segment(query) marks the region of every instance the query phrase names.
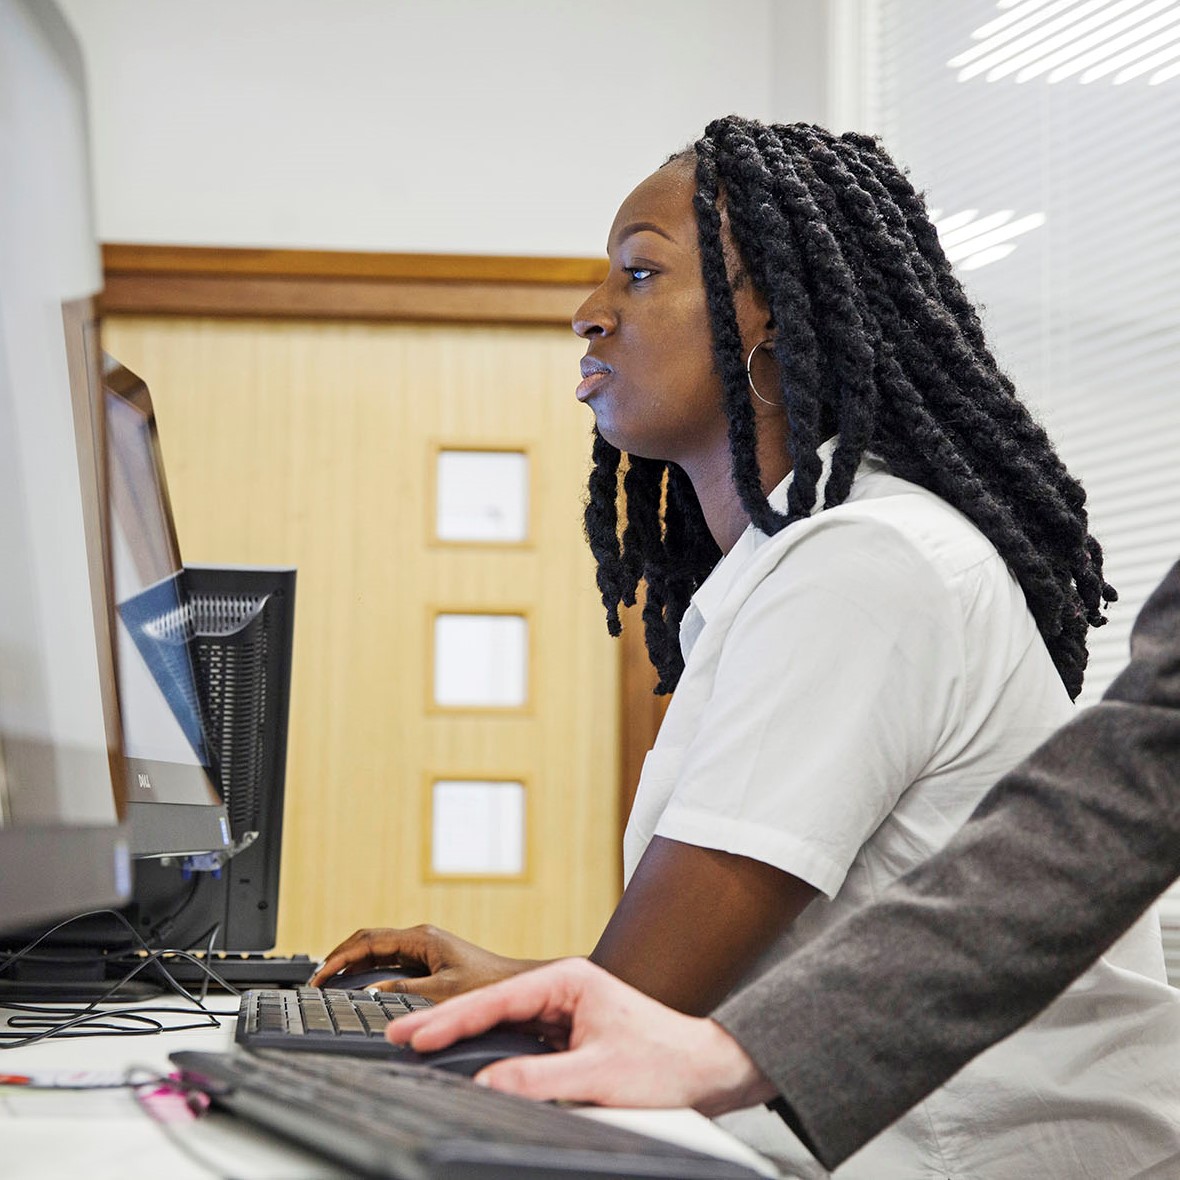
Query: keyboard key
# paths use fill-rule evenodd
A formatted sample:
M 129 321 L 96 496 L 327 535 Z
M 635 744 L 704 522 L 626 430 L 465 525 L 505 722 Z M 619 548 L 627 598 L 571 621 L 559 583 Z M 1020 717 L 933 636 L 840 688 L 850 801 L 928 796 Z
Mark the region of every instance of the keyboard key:
M 388 1057 L 395 1052 L 384 1039 L 384 1029 L 390 1020 L 431 1005 L 425 998 L 399 993 L 373 993 L 335 989 L 320 989 L 304 987 L 287 989 L 259 989 L 246 992 L 242 997 L 236 1037 L 238 1043 L 254 1048 L 287 1048 Z

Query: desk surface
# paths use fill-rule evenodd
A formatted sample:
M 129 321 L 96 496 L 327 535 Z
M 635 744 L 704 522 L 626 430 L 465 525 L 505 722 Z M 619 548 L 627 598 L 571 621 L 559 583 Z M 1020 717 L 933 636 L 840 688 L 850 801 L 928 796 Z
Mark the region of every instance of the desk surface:
M 198 1120 L 170 1121 L 163 1127 L 144 1114 L 128 1090 L 36 1090 L 19 1086 L 0 1086 L 0 1140 L 3 1144 L 4 1175 L 15 1180 L 84 1177 L 88 1180 L 150 1175 L 176 1180 L 208 1180 L 213 1175 L 232 1175 L 237 1180 L 280 1180 L 284 1177 L 317 1180 L 344 1178 L 352 1174 L 218 1111 Z M 181 1049 L 226 1050 L 232 1043 L 233 1017 L 221 1019 L 219 1028 L 135 1037 L 102 1037 L 78 1040 L 52 1040 L 0 1052 L 0 1073 L 13 1074 L 63 1070 L 124 1070 L 137 1067 L 163 1074 L 171 1071 L 168 1055 Z M 690 1110 L 586 1110 L 582 1113 L 742 1162 L 771 1177 L 780 1175 L 773 1166 L 710 1121 Z M 212 1009 L 228 1012 L 236 1006 L 233 998 L 217 996 L 208 1001 Z M 184 1007 L 176 1006 L 176 1023 L 187 1023 Z M 10 1013 L 0 1008 L 0 1021 Z

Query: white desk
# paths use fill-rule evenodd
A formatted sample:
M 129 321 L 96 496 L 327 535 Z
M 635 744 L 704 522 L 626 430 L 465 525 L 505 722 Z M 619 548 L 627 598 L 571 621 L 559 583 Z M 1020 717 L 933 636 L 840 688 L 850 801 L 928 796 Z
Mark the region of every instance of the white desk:
M 218 1174 L 241 1180 L 328 1180 L 352 1175 L 341 1168 L 254 1129 L 225 1113 L 214 1112 L 196 1121 L 169 1122 L 167 1131 L 143 1113 L 128 1090 L 38 1090 L 17 1086 L 0 1086 L 0 1167 L 6 1180 L 105 1180 L 149 1175 L 164 1180 L 207 1180 Z M 104 1037 L 84 1040 L 50 1041 L 0 1052 L 0 1075 L 52 1070 L 123 1070 L 137 1065 L 165 1074 L 171 1071 L 168 1054 L 183 1049 L 222 1051 L 232 1044 L 233 1018 L 221 1021 L 222 1028 L 129 1038 Z M 745 1163 L 770 1177 L 780 1176 L 770 1163 L 694 1111 L 587 1110 L 583 1113 Z M 233 997 L 211 997 L 210 1007 L 227 1012 L 235 1007 Z M 186 1154 L 184 1144 L 208 1164 L 204 1166 Z M 0 1009 L 0 1025 L 7 1013 Z

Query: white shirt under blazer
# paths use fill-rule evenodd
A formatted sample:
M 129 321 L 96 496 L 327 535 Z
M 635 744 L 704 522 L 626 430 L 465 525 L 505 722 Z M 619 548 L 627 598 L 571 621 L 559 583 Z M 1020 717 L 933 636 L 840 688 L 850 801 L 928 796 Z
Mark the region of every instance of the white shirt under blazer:
M 821 893 L 752 972 L 783 957 L 943 846 L 997 780 L 1073 715 L 1074 710 L 1017 583 L 991 543 L 959 511 L 870 458 L 862 464 L 847 501 L 769 537 L 751 525 L 699 589 L 682 621 L 683 674 L 642 772 L 624 840 L 624 876 L 630 876 L 653 835 L 760 859 L 811 884 Z M 1151 1159 L 1162 1141 L 1180 1138 L 1180 994 L 1167 987 L 1157 918 L 1150 912 L 1036 1021 L 983 1055 L 836 1171 L 841 1180 L 1084 1180 L 1136 1176 L 1137 1141 Z M 777 1116 L 761 1108 L 728 1116 L 721 1122 L 802 1177 L 827 1176 Z M 789 478 L 769 498 L 783 510 Z M 822 448 L 826 474 L 834 445 Z

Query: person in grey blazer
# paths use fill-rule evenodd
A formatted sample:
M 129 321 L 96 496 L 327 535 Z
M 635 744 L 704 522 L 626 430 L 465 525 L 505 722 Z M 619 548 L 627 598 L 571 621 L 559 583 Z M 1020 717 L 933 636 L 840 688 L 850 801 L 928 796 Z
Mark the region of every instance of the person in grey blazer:
M 990 1046 L 1032 1019 L 1105 951 L 1180 874 L 1180 566 L 1178 562 L 1146 603 L 1132 632 L 1131 661 L 1098 704 L 1081 713 L 996 784 L 958 834 L 937 854 L 891 886 L 883 895 L 724 1001 L 707 1020 L 688 1017 L 664 1007 L 583 960 L 568 960 L 532 971 L 390 1024 L 388 1038 L 426 1052 L 502 1021 L 532 1023 L 568 1052 L 502 1061 L 482 1071 L 481 1083 L 533 1097 L 634 1106 L 693 1106 L 711 1115 L 765 1101 L 782 1116 L 824 1166 L 834 1168 Z M 1180 1156 L 1171 1153 L 1150 1175 L 1175 1175 Z

